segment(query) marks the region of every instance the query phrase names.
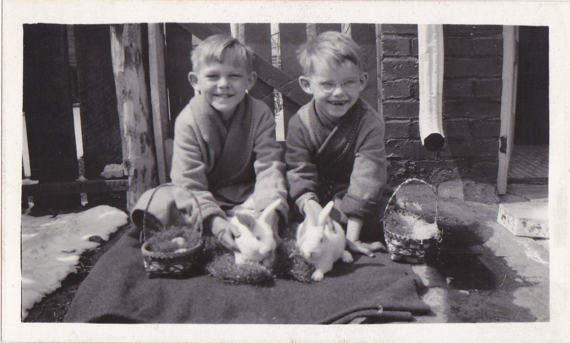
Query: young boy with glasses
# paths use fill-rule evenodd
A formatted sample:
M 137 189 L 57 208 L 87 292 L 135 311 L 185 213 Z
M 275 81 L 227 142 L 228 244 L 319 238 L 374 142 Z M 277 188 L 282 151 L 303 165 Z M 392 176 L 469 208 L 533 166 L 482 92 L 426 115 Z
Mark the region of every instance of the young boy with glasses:
M 359 47 L 351 38 L 338 32 L 324 32 L 300 47 L 296 55 L 304 73 L 299 79 L 300 87 L 314 98 L 290 119 L 288 126 L 286 158 L 289 193 L 301 214 L 315 220 L 323 205 L 333 199 L 336 204 L 330 216 L 346 228 L 347 247 L 350 251 L 371 255 L 373 251 L 384 249 L 379 222 L 381 212 L 380 200 L 387 178 L 387 166 L 384 139 L 385 124 L 382 117 L 369 105 L 358 97 L 367 85 L 368 75 L 363 71 Z

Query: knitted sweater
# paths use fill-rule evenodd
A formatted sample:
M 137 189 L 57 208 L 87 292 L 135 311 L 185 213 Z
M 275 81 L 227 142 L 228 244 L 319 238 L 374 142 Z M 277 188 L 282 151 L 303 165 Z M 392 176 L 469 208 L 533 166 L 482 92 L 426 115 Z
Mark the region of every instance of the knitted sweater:
M 174 183 L 190 188 L 197 196 L 204 219 L 214 215 L 225 216 L 223 209 L 230 208 L 245 201 L 249 196 L 253 196 L 256 208 L 259 212 L 276 199 L 282 199 L 282 204 L 277 208 L 283 218 L 287 218 L 288 207 L 286 199 L 287 193 L 284 174 L 286 165 L 282 162 L 283 151 L 275 139 L 275 125 L 273 115 L 268 107 L 262 102 L 247 95 L 237 107 L 227 127 L 222 119 L 222 115 L 206 102 L 202 95 L 196 95 L 177 117 L 175 124 L 171 178 Z
M 304 200 L 314 196 L 322 205 L 335 197 L 341 199 L 341 204 L 335 204 L 346 216 L 365 219 L 378 214 L 381 194 L 387 178 L 387 166 L 384 142 L 384 133 L 385 127 L 383 119 L 363 100 L 358 100 L 346 114 L 336 122 L 329 118 L 317 114 L 314 100 L 301 108 L 289 121 L 288 128 L 286 157 L 287 169 L 287 178 L 291 198 L 295 201 L 301 213 Z

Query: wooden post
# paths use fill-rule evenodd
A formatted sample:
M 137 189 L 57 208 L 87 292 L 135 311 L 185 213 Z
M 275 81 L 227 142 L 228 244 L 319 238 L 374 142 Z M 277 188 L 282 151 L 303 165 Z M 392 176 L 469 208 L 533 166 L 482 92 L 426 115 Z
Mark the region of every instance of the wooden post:
M 317 36 L 317 26 L 318 25 L 309 23 L 307 24 L 306 25 L 306 32 L 307 40 L 314 38 Z
M 137 24 L 125 24 L 110 26 L 112 61 L 116 92 L 122 144 L 123 163 L 128 180 L 127 207 L 129 211 L 143 192 L 157 184 L 157 171 L 153 145 L 153 138 L 151 128 L 152 121 L 143 63 L 141 26 Z
M 383 52 L 382 37 L 382 29 L 381 24 L 375 24 L 376 48 L 376 70 L 377 72 L 375 76 L 377 81 L 376 80 L 377 92 L 377 107 L 380 117 L 384 118 L 383 103 L 383 90 L 382 67 Z
M 164 39 L 164 34 L 162 24 L 148 24 L 149 60 L 150 84 L 153 126 L 158 172 L 159 182 L 164 183 L 168 181 L 168 176 L 172 154 L 172 140 L 168 138 L 169 126 L 169 117 L 166 90 Z
M 514 142 L 514 137 L 516 101 L 517 71 L 518 67 L 517 58 L 517 36 L 518 28 L 513 26 L 503 26 L 503 57 L 502 80 L 501 109 L 501 114 L 498 161 L 497 192 L 501 195 L 507 192 L 508 171 L 510 158 Z
M 275 89 L 273 90 L 274 100 L 274 110 L 276 129 L 276 139 L 279 143 L 285 141 L 286 134 L 285 131 L 285 123 L 283 103 L 283 98 L 282 94 L 279 90 Z M 278 69 L 281 69 L 281 42 L 280 37 L 279 24 L 273 22 L 270 27 L 271 43 L 271 56 L 272 66 Z

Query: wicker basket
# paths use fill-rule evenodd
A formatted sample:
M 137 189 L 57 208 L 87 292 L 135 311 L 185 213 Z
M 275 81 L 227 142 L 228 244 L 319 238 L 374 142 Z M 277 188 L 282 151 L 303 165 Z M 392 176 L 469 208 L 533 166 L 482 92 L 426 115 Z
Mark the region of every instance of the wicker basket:
M 189 204 L 188 213 L 195 209 L 197 210 L 197 215 L 191 225 L 182 225 L 162 227 L 161 225 L 149 225 L 149 220 L 148 209 L 157 191 L 164 187 L 173 187 L 184 188 L 171 183 L 166 183 L 155 188 L 150 196 L 143 215 L 142 228 L 140 235 L 141 249 L 145 271 L 150 278 L 159 277 L 171 277 L 175 278 L 184 277 L 198 273 L 203 262 L 204 250 L 203 219 L 198 201 L 194 194 L 189 190 L 185 188 L 184 189 L 191 195 L 192 199 L 195 204 Z M 180 232 L 182 238 L 193 237 L 189 247 L 182 247 L 173 251 L 169 250 L 163 251 L 154 247 L 157 245 L 158 240 L 171 236 L 175 236 Z
M 426 254 L 432 249 L 437 249 L 442 239 L 441 231 L 438 226 L 438 196 L 435 187 L 420 179 L 412 178 L 406 180 L 397 187 L 387 203 L 383 217 L 385 238 L 390 258 L 394 261 L 398 261 L 415 264 L 425 262 Z M 434 208 L 427 211 L 423 215 L 416 213 L 406 206 L 396 204 L 397 194 L 404 188 L 402 187 L 412 183 L 416 183 L 423 187 L 435 196 L 435 201 Z

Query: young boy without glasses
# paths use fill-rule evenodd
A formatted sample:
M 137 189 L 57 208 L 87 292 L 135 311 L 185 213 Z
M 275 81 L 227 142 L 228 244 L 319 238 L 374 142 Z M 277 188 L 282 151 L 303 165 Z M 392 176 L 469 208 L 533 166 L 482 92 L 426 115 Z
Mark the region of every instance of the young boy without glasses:
M 368 75 L 362 69 L 359 47 L 351 38 L 338 32 L 324 32 L 300 47 L 297 54 L 303 75 L 298 79 L 302 89 L 313 97 L 311 101 L 302 107 L 290 120 L 288 126 L 286 158 L 289 192 L 301 214 L 315 221 L 323 205 L 332 199 L 336 202 L 331 217 L 346 227 L 347 246 L 349 250 L 370 255 L 384 246 L 377 240 L 383 239 L 379 226 L 380 198 L 388 176 L 384 140 L 385 125 L 382 117 L 369 105 L 358 97 L 367 84 Z M 375 241 L 371 243 L 363 243 L 364 238 Z
M 277 229 L 279 214 L 286 220 L 288 211 L 285 178 L 285 165 L 282 161 L 283 151 L 275 139 L 275 125 L 272 112 L 264 103 L 249 96 L 248 91 L 255 83 L 257 76 L 252 69 L 252 57 L 248 49 L 237 40 L 225 35 L 214 35 L 200 43 L 191 56 L 193 68 L 188 77 L 196 94 L 176 118 L 171 175 L 173 183 L 187 187 L 194 192 L 198 199 L 206 228 L 210 230 L 226 248 L 236 250 L 234 235 L 238 235 L 237 231 L 227 219 L 224 211 L 247 201 L 259 213 L 277 198 L 282 200 L 276 211 L 270 217 L 273 229 Z

